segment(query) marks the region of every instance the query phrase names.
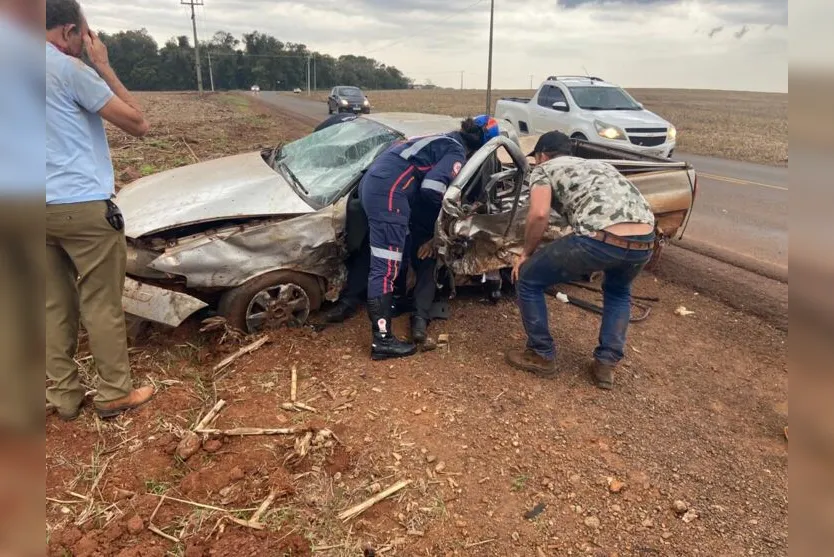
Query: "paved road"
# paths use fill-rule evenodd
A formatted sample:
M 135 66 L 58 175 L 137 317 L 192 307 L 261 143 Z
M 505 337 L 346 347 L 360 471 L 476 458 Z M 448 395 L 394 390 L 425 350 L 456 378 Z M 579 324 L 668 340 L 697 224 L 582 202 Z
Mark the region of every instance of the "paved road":
M 787 273 L 788 257 L 788 169 L 679 153 L 676 158 L 689 161 L 698 173 L 698 190 L 694 209 L 683 245 L 688 241 L 715 247 Z
M 767 270 L 766 274 L 786 279 L 788 262 L 788 169 L 686 154 L 680 153 L 675 158 L 691 162 L 699 174 L 698 191 L 695 206 L 682 246 L 730 261 L 747 263 L 747 267 L 759 267 Z M 327 117 L 327 108 L 324 103 L 311 101 L 303 97 L 271 92 L 261 92 L 261 99 L 313 123 L 317 123 Z

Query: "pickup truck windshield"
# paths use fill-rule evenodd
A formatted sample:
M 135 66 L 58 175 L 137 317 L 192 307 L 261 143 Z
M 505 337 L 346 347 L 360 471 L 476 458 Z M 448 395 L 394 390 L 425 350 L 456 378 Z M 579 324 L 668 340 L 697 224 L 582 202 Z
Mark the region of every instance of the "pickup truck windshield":
M 274 163 L 275 169 L 286 176 L 298 194 L 316 208 L 326 207 L 336 201 L 339 196 L 370 164 L 382 150 L 401 137 L 396 132 L 375 122 L 362 118 L 331 126 L 282 147 Z
M 585 86 L 577 86 L 568 88 L 578 106 L 583 109 L 588 110 L 641 110 L 640 105 L 622 89 L 615 87 Z

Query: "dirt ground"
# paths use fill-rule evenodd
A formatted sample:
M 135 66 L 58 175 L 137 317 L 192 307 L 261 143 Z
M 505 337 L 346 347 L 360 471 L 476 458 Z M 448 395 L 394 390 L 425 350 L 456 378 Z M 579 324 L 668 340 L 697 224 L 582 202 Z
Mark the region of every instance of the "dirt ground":
M 353 556 L 364 555 L 441 556 L 787 556 L 787 398 L 786 333 L 698 293 L 644 273 L 635 286 L 636 294 L 660 297 L 647 320 L 633 325 L 615 390 L 603 393 L 591 384 L 586 373 L 599 322 L 597 316 L 550 299 L 551 327 L 560 349 L 558 378 L 546 381 L 512 369 L 502 362 L 505 350 L 522 345 L 523 331 L 512 300 L 486 305 L 477 289 L 462 292 L 452 303 L 452 319 L 433 323 L 430 334 L 449 333 L 450 346 L 393 363 L 371 362 L 367 355 L 370 334 L 364 314 L 338 326 L 272 331 L 266 345 L 217 372 L 213 366 L 255 338 L 236 339 L 221 332 L 199 333 L 199 323 L 188 322 L 174 332 L 158 328 L 139 340 L 130 353 L 136 380 L 154 382 L 159 390 L 153 402 L 112 422 L 100 422 L 89 409 L 73 424 L 49 416 L 46 427 L 46 531 L 49 556 Z M 229 153 L 292 137 L 293 126 L 250 105 L 217 97 L 201 101 L 187 95 L 146 95 L 160 129 L 149 140 L 197 137 L 195 154 L 202 159 L 219 154 L 216 137 L 225 137 Z M 293 434 L 248 436 L 210 435 L 187 460 L 174 454 L 179 441 L 220 398 L 227 403 L 212 427 L 221 430 L 240 427 L 289 428 Z M 355 518 L 342 522 L 338 514 L 403 479 L 411 483 Z M 145 145 L 130 147 L 160 168 L 175 164 L 167 155 L 182 156 L 177 144 L 164 156 Z M 288 410 L 292 369 L 298 370 L 298 400 L 317 411 Z M 259 518 L 260 530 L 243 525 L 271 493 L 275 497 Z M 78 359 L 91 388 L 90 360 L 82 344 Z M 564 291 L 593 300 L 595 294 L 565 287 Z M 394 324 L 401 335 L 407 334 L 405 317 Z M 683 317 L 674 313 L 681 304 L 694 313 Z
M 678 150 L 687 153 L 782 166 L 788 162 L 788 94 L 702 90 L 660 89 L 629 89 L 630 93 L 650 110 L 673 123 L 678 129 Z M 485 92 L 473 90 L 404 90 L 400 91 L 367 91 L 375 111 L 414 111 L 417 106 L 421 112 L 466 116 L 484 112 Z M 536 91 L 522 90 L 493 91 L 495 102 L 502 97 L 531 97 Z M 320 93 L 317 98 L 325 101 L 327 94 Z

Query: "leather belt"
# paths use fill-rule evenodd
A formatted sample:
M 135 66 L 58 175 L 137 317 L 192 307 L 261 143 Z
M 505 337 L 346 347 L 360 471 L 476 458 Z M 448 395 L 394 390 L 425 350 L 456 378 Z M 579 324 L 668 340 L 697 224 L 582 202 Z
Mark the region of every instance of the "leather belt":
M 641 251 L 654 249 L 654 242 L 635 241 L 627 238 L 616 235 L 606 231 L 599 231 L 590 236 L 590 237 L 598 241 L 624 249 Z

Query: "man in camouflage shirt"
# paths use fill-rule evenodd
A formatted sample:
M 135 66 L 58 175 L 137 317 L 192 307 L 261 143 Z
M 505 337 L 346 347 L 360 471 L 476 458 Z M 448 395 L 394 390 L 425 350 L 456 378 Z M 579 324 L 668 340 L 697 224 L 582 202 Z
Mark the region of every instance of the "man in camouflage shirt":
M 630 316 L 631 284 L 651 257 L 654 240 L 654 216 L 647 202 L 637 188 L 608 163 L 572 157 L 572 141 L 559 131 L 542 135 L 531 155 L 538 165 L 530 175 L 530 207 L 526 223 L 524 252 L 517 258 L 512 277 L 517 283 L 518 300 L 522 319 L 528 338 L 526 350 L 507 351 L 507 362 L 514 367 L 546 377 L 555 376 L 555 345 L 548 327 L 548 315 L 544 295 L 546 289 L 556 284 L 569 282 L 598 271 L 604 272 L 602 323 L 592 369 L 597 386 L 604 389 L 613 388 L 614 368 L 622 358 Z M 549 224 L 551 208 L 563 216 L 572 227 L 573 233 L 536 250 Z

